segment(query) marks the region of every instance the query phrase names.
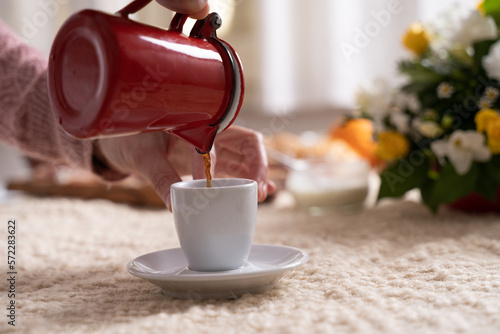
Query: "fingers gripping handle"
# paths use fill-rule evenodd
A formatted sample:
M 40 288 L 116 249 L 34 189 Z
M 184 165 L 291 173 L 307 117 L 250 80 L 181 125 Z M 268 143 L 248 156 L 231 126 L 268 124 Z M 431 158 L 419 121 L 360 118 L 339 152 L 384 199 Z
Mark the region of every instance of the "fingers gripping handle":
M 143 8 L 151 2 L 153 0 L 135 0 L 116 13 L 117 14 L 123 17 L 128 18 L 128 15 L 131 14 L 135 13 Z

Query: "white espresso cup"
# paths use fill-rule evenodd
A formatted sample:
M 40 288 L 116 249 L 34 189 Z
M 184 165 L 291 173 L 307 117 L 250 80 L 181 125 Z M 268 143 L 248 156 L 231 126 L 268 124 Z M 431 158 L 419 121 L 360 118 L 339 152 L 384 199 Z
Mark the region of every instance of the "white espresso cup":
M 213 179 L 211 187 L 207 188 L 205 179 L 178 182 L 171 186 L 171 196 L 173 216 L 178 237 L 189 268 L 198 271 L 222 271 L 240 268 L 246 265 L 251 248 L 256 224 L 257 206 L 257 182 L 248 179 L 229 178 L 225 179 Z

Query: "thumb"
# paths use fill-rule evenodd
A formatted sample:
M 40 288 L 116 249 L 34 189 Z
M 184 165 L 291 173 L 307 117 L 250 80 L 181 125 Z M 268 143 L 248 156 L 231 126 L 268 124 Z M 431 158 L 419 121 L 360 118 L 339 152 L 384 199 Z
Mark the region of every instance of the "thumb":
M 210 8 L 207 0 L 156 0 L 159 4 L 169 9 L 180 13 L 189 14 L 191 18 L 198 19 L 203 19 L 209 14 Z

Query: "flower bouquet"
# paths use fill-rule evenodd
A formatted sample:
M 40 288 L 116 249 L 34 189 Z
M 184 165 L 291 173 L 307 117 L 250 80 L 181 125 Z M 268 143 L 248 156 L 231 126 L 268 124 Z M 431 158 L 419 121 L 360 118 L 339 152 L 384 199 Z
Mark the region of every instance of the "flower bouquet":
M 420 188 L 423 203 L 435 212 L 442 204 L 451 203 L 470 194 L 477 193 L 494 202 L 500 183 L 500 0 L 485 0 L 475 9 L 461 11 L 457 8 L 426 24 L 413 23 L 401 41 L 411 52 L 413 56 L 400 62 L 398 68 L 406 82 L 394 89 L 383 82 L 374 82 L 371 86 L 361 87 L 356 96 L 358 107 L 355 117 L 370 118 L 374 125 L 378 158 L 385 163 L 381 176 L 381 185 L 378 197 L 400 197 L 413 188 Z

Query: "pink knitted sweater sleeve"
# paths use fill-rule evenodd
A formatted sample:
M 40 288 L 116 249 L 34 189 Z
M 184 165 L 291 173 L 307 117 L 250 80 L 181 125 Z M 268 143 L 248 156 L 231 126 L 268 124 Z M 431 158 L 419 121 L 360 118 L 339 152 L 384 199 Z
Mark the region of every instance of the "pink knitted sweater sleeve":
M 23 151 L 27 155 L 38 159 L 85 169 L 96 172 L 106 179 L 113 180 L 125 177 L 111 170 L 93 156 L 93 148 L 92 141 L 76 139 L 66 134 L 59 126 L 51 109 L 48 95 L 47 78 L 47 59 L 37 50 L 24 44 L 6 25 L 0 22 L 0 140 Z

